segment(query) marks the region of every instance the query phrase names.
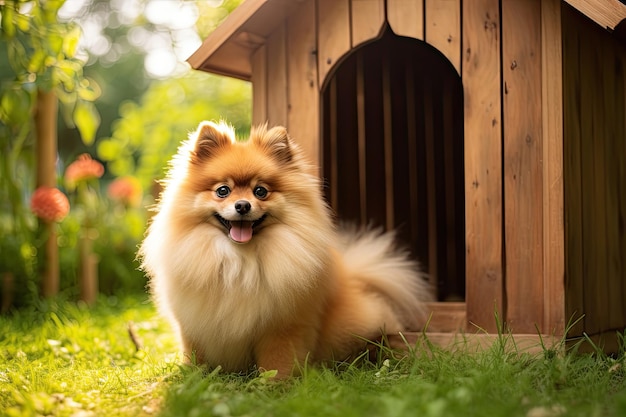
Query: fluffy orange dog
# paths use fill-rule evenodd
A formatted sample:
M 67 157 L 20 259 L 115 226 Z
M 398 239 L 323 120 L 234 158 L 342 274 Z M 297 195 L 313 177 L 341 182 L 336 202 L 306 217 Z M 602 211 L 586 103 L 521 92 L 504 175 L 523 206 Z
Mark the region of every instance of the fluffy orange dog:
M 221 366 L 226 371 L 243 372 L 254 366 L 278 371 L 279 378 L 288 376 L 307 360 L 314 362 L 345 359 L 365 347 L 364 339 L 373 340 L 381 337 L 381 331 L 391 334 L 420 328 L 425 322 L 424 302 L 432 298 L 428 287 L 416 264 L 394 248 L 393 235 L 374 231 L 356 232 L 338 232 L 334 227 L 331 214 L 322 197 L 320 183 L 304 160 L 301 152 L 282 127 L 254 129 L 246 142 L 236 141 L 233 129 L 224 123 L 203 122 L 181 147 L 175 157 L 155 216 L 139 251 L 143 268 L 151 279 L 151 289 L 159 309 L 178 330 L 185 355 L 211 367 Z

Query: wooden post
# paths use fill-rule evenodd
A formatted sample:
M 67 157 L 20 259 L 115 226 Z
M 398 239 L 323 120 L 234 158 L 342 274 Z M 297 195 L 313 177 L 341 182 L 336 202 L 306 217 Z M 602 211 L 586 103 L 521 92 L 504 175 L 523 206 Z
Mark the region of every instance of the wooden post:
M 53 91 L 48 92 L 39 90 L 38 94 L 36 110 L 34 118 L 36 133 L 37 169 L 36 175 L 37 187 L 44 186 L 56 187 L 56 172 L 55 168 L 57 156 L 57 127 L 58 101 Z M 42 284 L 42 296 L 47 297 L 56 295 L 59 290 L 59 261 L 57 239 L 56 222 L 42 221 L 46 238 L 44 247 L 45 261 Z
M 80 261 L 79 272 L 80 300 L 84 301 L 87 305 L 92 305 L 96 302 L 98 293 L 98 278 L 97 271 L 98 257 L 93 252 L 93 240 L 90 236 L 86 235 L 79 238 L 79 257 Z M 88 234 L 89 230 L 85 230 L 83 233 Z

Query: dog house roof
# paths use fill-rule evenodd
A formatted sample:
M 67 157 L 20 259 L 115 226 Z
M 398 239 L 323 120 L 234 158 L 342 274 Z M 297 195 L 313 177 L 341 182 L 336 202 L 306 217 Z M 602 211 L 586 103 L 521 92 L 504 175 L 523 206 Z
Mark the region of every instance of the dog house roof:
M 226 20 L 207 37 L 199 49 L 192 54 L 187 60 L 193 68 L 209 72 L 250 81 L 251 73 L 250 55 L 260 46 L 264 44 L 266 39 L 287 16 L 305 0 L 246 0 L 231 13 Z
M 285 18 L 302 3 L 309 0 L 246 0 L 232 12 L 227 19 L 208 36 L 198 50 L 193 53 L 188 59 L 189 64 L 195 69 L 246 80 L 251 80 L 251 66 L 250 57 L 257 48 L 265 43 L 266 39 Z M 604 28 L 612 31 L 622 20 L 626 19 L 626 5 L 618 0 L 565 0 L 572 6 Z

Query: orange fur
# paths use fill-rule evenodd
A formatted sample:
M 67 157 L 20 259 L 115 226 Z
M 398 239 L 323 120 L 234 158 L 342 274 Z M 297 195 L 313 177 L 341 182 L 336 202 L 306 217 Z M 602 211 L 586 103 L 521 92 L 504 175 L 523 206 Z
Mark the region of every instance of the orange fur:
M 337 231 L 322 196 L 319 181 L 284 128 L 256 127 L 247 141 L 236 142 L 232 128 L 223 123 L 203 122 L 181 147 L 174 159 L 155 215 L 139 252 L 143 268 L 150 277 L 151 290 L 160 312 L 168 318 L 179 334 L 185 355 L 213 367 L 220 365 L 226 371 L 242 372 L 254 366 L 278 370 L 279 377 L 285 377 L 306 360 L 316 362 L 345 358 L 365 347 L 362 338 L 375 339 L 383 332 L 390 333 L 419 329 L 425 322 L 424 302 L 432 297 L 418 266 L 403 253 L 394 249 L 393 234 L 374 231 Z

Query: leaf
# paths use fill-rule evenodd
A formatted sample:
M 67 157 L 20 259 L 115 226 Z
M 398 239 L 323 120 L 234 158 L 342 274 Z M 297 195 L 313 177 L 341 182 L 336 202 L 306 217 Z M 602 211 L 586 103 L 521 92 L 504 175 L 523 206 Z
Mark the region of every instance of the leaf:
M 5 6 L 2 10 L 1 16 L 1 20 L 2 32 L 9 38 L 15 37 L 16 30 L 15 25 L 13 21 L 13 17 L 15 12 L 11 6 Z
M 46 56 L 45 51 L 39 49 L 34 51 L 29 62 L 27 70 L 30 73 L 37 73 L 42 69 Z
M 100 116 L 93 103 L 81 100 L 77 100 L 73 115 L 73 120 L 78 129 L 81 136 L 82 140 L 85 145 L 90 145 L 94 142 L 97 129 L 100 123 Z
M 48 32 L 48 35 L 47 40 L 51 53 L 56 56 L 57 55 L 61 52 L 65 42 L 63 37 L 58 33 L 50 32 Z
M 0 100 L 0 120 L 9 125 L 19 125 L 25 123 L 30 116 L 30 98 L 27 92 L 20 88 L 21 89 L 12 89 L 5 91 Z
M 81 35 L 81 30 L 79 26 L 76 26 L 70 30 L 66 35 L 63 40 L 63 52 L 67 58 L 72 58 L 75 56 Z
M 89 101 L 95 101 L 101 94 L 101 90 L 98 84 L 93 80 L 87 78 L 83 78 L 80 82 L 78 86 L 77 91 L 79 98 Z

